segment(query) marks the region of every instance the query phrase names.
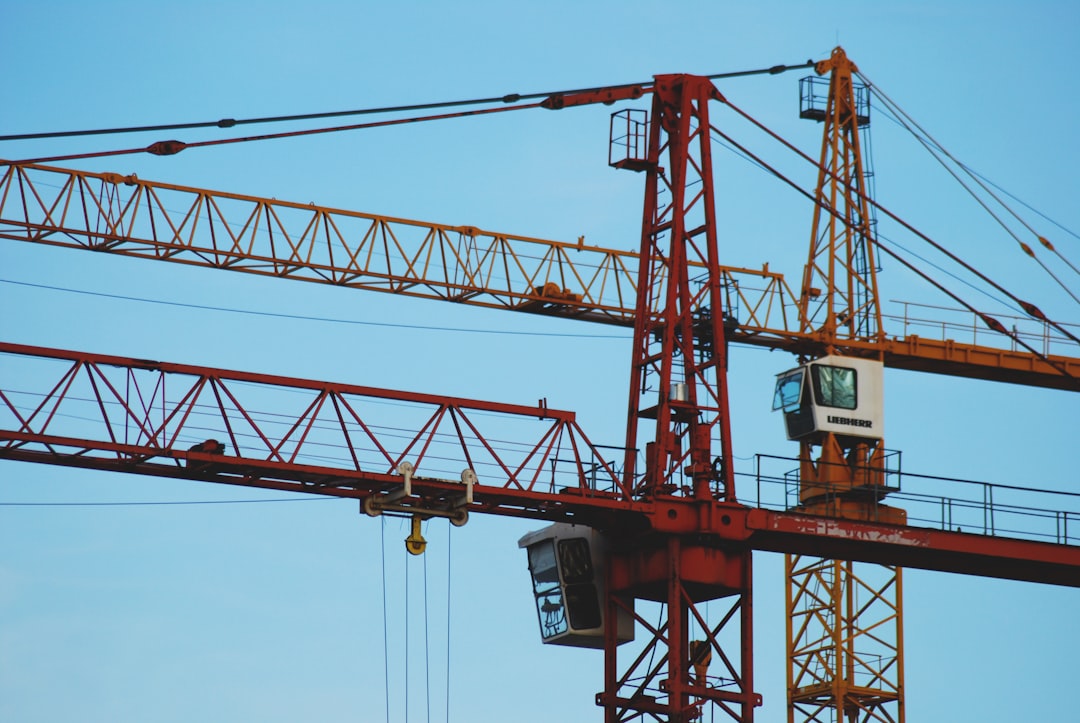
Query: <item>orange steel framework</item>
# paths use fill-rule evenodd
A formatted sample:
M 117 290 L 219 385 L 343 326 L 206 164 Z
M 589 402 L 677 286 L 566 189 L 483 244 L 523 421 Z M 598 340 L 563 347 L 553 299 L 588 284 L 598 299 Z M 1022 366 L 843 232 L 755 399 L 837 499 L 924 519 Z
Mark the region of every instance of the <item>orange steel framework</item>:
M 109 253 L 487 307 L 539 313 L 623 326 L 634 324 L 639 253 L 493 232 L 467 226 L 451 226 L 148 181 L 132 176 L 21 164 L 3 166 L 0 176 L 0 238 Z M 982 334 L 980 343 L 962 342 L 964 329 L 956 327 L 947 339 L 904 333 L 869 341 L 856 339 L 834 340 L 839 352 L 854 356 L 882 356 L 889 367 L 1061 389 L 1075 389 L 1080 375 L 1080 359 L 1049 352 L 1044 356 L 988 343 L 993 334 Z M 728 310 L 738 310 L 738 324 L 727 332 L 730 342 L 785 350 L 798 354 L 822 354 L 826 345 L 816 333 L 799 330 L 798 295 L 792 292 L 783 275 L 772 271 L 719 266 Z
M 750 552 L 760 550 L 1080 586 L 1080 548 L 909 527 L 901 520 L 855 519 L 749 508 L 735 496 L 727 413 L 726 350 L 728 340 L 789 350 L 811 357 L 827 352 L 880 357 L 890 366 L 1076 390 L 1080 360 L 918 338 L 830 339 L 788 321 L 793 297 L 779 274 L 721 267 L 717 262 L 708 103 L 725 101 L 710 81 L 691 75 L 658 76 L 652 86 L 552 97 L 548 108 L 653 95 L 647 155 L 626 165 L 647 172 L 641 248 L 636 254 L 437 225 L 159 184 L 128 177 L 8 164 L 0 184 L 0 237 L 480 305 L 635 326 L 625 460 L 621 471 L 582 435 L 571 414 L 555 410 L 469 401 L 0 343 L 0 352 L 56 372 L 55 381 L 37 390 L 0 388 L 0 458 L 176 477 L 362 499 L 369 508 L 461 520 L 462 511 L 584 523 L 611 537 L 607 610 L 629 609 L 634 598 L 665 602 L 667 619 L 658 625 L 638 618 L 649 639 L 635 660 L 619 660 L 613 613 L 606 618 L 604 691 L 597 698 L 609 722 L 649 716 L 672 721 L 696 720 L 708 709 L 742 721 L 753 721 Z M 358 400 L 368 396 L 405 400 L 422 411 L 416 436 L 407 443 L 381 438 Z M 508 457 L 486 436 L 472 409 L 541 423 L 536 443 Z M 246 401 L 237 380 L 264 390 L 303 390 L 309 401 L 294 413 L 295 402 L 264 417 Z M 727 609 L 719 625 L 707 622 L 699 603 L 722 599 Z M 635 469 L 639 429 L 648 427 L 644 469 Z M 61 408 L 89 401 L 81 416 L 63 414 Z M 713 674 L 699 670 L 704 649 L 714 661 Z M 20 394 L 36 394 L 37 404 L 19 404 Z M 833 578 L 823 569 L 813 576 L 823 583 Z M 207 425 L 222 439 L 200 436 Z M 446 468 L 447 457 L 458 459 L 460 469 Z M 691 286 L 690 272 L 706 281 Z M 73 430 L 71 419 L 90 420 Z M 454 453 L 434 454 L 440 444 Z
M 789 554 L 785 555 L 788 720 L 903 723 L 905 719 L 903 649 L 902 570 L 894 566 L 862 566 L 857 570 L 852 562 Z M 860 144 L 862 127 L 869 124 L 869 106 L 857 98 L 853 79 L 854 65 L 838 47 L 829 59 L 818 63 L 816 73 L 830 76 L 825 108 L 801 108 L 801 114 L 822 121 L 824 126 L 809 257 L 805 267 L 799 303 L 801 332 L 817 334 L 825 343 L 825 354 L 842 354 L 840 340 L 857 340 L 874 345 L 883 338 L 870 201 Z M 800 441 L 798 510 L 813 514 L 905 524 L 905 511 L 880 503 L 887 493 L 884 440 L 822 432 Z
M 785 602 L 788 661 L 788 721 L 904 721 L 902 594 L 900 568 L 890 565 L 873 565 L 788 553 L 784 556 L 787 581 Z

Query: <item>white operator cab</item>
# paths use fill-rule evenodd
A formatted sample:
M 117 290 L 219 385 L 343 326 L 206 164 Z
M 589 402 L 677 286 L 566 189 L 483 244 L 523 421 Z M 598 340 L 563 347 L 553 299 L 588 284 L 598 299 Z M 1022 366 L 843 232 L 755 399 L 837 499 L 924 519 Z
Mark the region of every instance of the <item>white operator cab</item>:
M 833 356 L 824 356 L 778 375 L 772 409 L 784 411 L 788 440 L 815 442 L 827 432 L 843 437 L 882 440 L 884 436 L 883 423 L 883 363 L 875 360 Z
M 604 648 L 605 567 L 604 563 L 605 543 L 601 534 L 588 526 L 556 523 L 543 529 L 526 534 L 519 541 L 519 548 L 526 548 L 543 643 L 590 648 Z M 617 638 L 620 644 L 634 639 L 632 612 L 619 608 Z

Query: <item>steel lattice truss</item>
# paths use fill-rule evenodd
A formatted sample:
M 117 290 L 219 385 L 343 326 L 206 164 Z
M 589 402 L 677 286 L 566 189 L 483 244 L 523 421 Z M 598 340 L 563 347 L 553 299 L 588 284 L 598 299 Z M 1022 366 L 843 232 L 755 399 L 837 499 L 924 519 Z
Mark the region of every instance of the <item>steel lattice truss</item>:
M 818 330 L 830 336 L 848 339 L 874 340 L 883 333 L 875 268 L 873 231 L 866 175 L 862 165 L 860 145 L 860 122 L 869 123 L 869 119 L 861 120 L 853 90 L 851 70 L 845 58 L 833 58 L 819 64 L 818 73 L 831 72 L 827 107 L 824 112 L 823 144 L 812 227 L 812 243 L 802 285 L 800 320 L 803 331 Z M 811 290 L 819 289 L 816 298 Z
M 786 609 L 791 645 L 789 651 L 789 697 L 793 710 L 800 714 L 799 720 L 834 723 L 838 716 L 862 722 L 894 723 L 902 719 L 903 653 L 899 604 L 902 570 L 888 566 L 857 566 L 848 561 L 830 560 L 810 556 L 788 555 L 785 561 L 786 573 L 792 582 L 788 589 Z
M 5 373 L 0 395 L 0 442 L 5 457 L 180 477 L 204 477 L 214 481 L 357 498 L 401 485 L 401 463 L 412 464 L 415 490 L 430 503 L 460 492 L 463 470 L 475 473 L 488 505 L 506 505 L 508 514 L 524 508 L 540 517 L 543 496 L 555 507 L 567 496 L 626 502 L 631 499 L 614 468 L 586 438 L 571 413 L 542 406 L 526 407 L 147 361 L 1 344 Z
M 0 164 L 0 238 L 94 251 L 488 307 L 554 315 L 625 326 L 634 325 L 639 253 L 491 232 L 472 227 L 444 225 L 162 183 L 111 173 L 94 173 L 26 164 Z M 845 340 L 841 348 L 855 356 L 881 352 L 890 366 L 1073 390 L 1080 375 L 1080 359 L 1050 354 L 1049 361 L 1009 348 L 912 335 L 890 337 L 871 342 L 858 339 Z M 800 331 L 798 300 L 781 274 L 770 271 L 718 266 L 725 306 L 739 321 L 727 334 L 732 342 L 799 352 L 825 349 L 815 333 Z M 705 270 L 700 258 L 687 261 L 696 276 Z

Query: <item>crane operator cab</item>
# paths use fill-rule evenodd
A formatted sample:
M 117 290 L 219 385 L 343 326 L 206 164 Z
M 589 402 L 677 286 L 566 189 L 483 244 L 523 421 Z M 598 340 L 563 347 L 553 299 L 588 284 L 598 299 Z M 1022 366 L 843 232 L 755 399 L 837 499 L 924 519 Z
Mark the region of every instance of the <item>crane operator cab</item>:
M 543 643 L 592 648 L 604 648 L 605 580 L 604 554 L 605 550 L 604 538 L 595 530 L 583 525 L 557 523 L 527 534 L 519 540 L 519 547 L 526 549 Z M 630 612 L 619 607 L 617 639 L 621 643 L 634 639 L 633 620 Z
M 883 363 L 875 360 L 833 356 L 825 356 L 778 375 L 773 402 L 773 410 L 783 410 L 788 439 L 813 443 L 829 432 L 842 438 L 883 439 Z

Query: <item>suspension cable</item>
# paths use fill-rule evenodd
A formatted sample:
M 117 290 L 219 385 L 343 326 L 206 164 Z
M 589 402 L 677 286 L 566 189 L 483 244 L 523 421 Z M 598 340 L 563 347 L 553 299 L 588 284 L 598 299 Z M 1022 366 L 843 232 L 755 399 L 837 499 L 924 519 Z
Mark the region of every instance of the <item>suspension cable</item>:
M 960 164 L 969 173 L 980 178 L 984 181 L 1046 221 L 1065 233 L 1080 240 L 1080 234 L 1068 228 L 1059 222 L 1040 211 L 968 166 Z M 1057 256 L 1060 260 L 1080 276 L 1080 269 L 1057 249 L 1052 243 L 1043 236 L 1038 236 L 1039 240 L 1042 245 Z
M 910 255 L 915 257 L 955 280 L 955 281 L 968 287 L 974 292 L 984 296 L 1003 306 L 1009 306 L 1008 302 L 1001 298 L 978 286 L 943 267 L 903 246 L 894 240 L 886 239 L 891 243 Z M 718 144 L 730 152 L 736 157 L 761 171 L 772 174 L 776 173 L 774 169 L 757 161 L 757 159 L 746 155 L 738 148 L 727 144 L 724 138 L 718 138 Z M 875 238 L 885 238 L 879 232 Z M 0 278 L 0 282 L 5 281 Z M 809 194 L 805 194 L 809 198 Z
M 897 122 L 910 133 L 926 148 L 928 143 L 964 171 L 989 195 L 1045 246 L 1052 249 L 1052 245 L 1045 239 L 1009 206 L 988 188 L 988 184 L 1000 189 L 996 184 L 992 184 L 956 158 L 939 142 L 932 136 L 913 118 L 894 101 L 869 80 L 862 72 L 856 71 L 856 75 L 861 79 L 868 89 L 872 90 L 879 98 L 885 102 L 887 108 L 898 115 Z M 1006 229 L 1019 243 L 1023 243 L 1007 227 Z M 912 132 L 909 122 L 919 133 Z M 969 190 L 965 184 L 965 190 Z
M 947 158 L 966 173 L 987 194 L 1003 208 L 1046 247 L 1053 250 L 1052 244 L 1041 236 L 1021 217 L 1006 204 L 977 176 L 958 160 L 893 101 L 860 73 L 859 78 L 882 99 L 890 111 L 898 115 L 897 122 L 915 138 L 942 167 L 998 224 L 1003 230 L 1017 242 L 1023 252 L 1038 263 L 1049 276 L 1079 304 L 1080 297 L 1073 293 L 1035 253 L 1031 247 L 1021 239 L 959 175 L 955 170 L 946 163 L 940 156 Z M 912 126 L 920 132 L 916 133 Z
M 1080 344 L 1080 339 L 1059 323 L 1049 318 L 1036 306 L 1018 297 L 990 278 L 920 231 L 872 198 L 868 197 L 858 189 L 849 189 L 905 228 L 953 261 L 1009 298 L 1031 317 L 1050 325 L 1075 342 Z M 739 115 L 820 170 L 820 164 L 805 153 L 729 101 L 725 101 L 728 106 Z M 712 126 L 712 131 L 752 158 L 763 167 L 817 204 L 819 202 L 810 194 L 727 135 Z M 832 178 L 839 182 L 844 182 L 828 169 L 822 169 Z M 835 210 L 828 209 L 835 216 Z
M 980 318 L 989 328 L 1008 337 L 1068 377 L 1073 378 L 1066 368 L 1054 363 L 1039 351 L 1030 346 L 992 317 L 979 311 L 917 268 L 887 248 L 881 245 L 880 241 L 876 244 L 892 257 Z M 710 130 L 724 139 L 802 195 L 839 220 L 844 221 L 837 210 L 817 198 L 761 159 L 729 136 L 712 126 Z M 962 262 L 956 259 L 960 263 L 1014 300 L 1022 304 L 1026 304 Z M 937 244 L 920 232 L 882 208 L 882 210 L 917 235 L 937 247 Z M 1075 336 L 1054 322 L 1044 319 L 1075 341 L 1080 342 Z M 1033 310 L 1038 311 L 1037 307 L 1028 304 Z M 751 117 L 745 116 L 750 120 L 756 123 Z
M 1009 337 L 1013 342 L 1022 346 L 1042 361 L 1055 368 L 1065 377 L 1079 381 L 1069 373 L 1067 368 L 1057 363 L 1027 343 L 1015 332 L 1009 330 L 996 319 L 988 314 L 979 311 L 925 273 L 878 241 L 878 248 L 958 303 L 978 317 L 988 328 Z
M 194 122 L 70 131 L 0 135 L 0 141 L 49 139 L 56 138 L 146 132 L 156 132 L 205 128 L 230 128 L 241 125 L 301 121 L 400 112 L 413 112 L 474 105 L 487 105 L 499 103 L 512 104 L 527 100 L 543 99 L 553 95 L 582 93 L 600 90 L 604 88 L 618 89 L 646 85 L 651 81 L 592 88 L 522 94 L 512 93 L 495 97 L 328 112 L 322 112 L 241 119 L 226 118 L 215 121 Z M 765 74 L 775 75 L 789 70 L 809 68 L 816 64 L 808 59 L 805 63 L 791 66 L 775 65 L 768 68 L 720 73 L 705 76 L 714 80 Z
M 188 143 L 174 140 L 155 142 L 148 147 L 46 157 L 9 162 L 15 164 L 51 162 L 133 154 L 146 152 L 155 155 L 173 155 L 188 148 L 204 147 L 242 142 L 257 141 L 386 126 L 432 120 L 466 117 L 506 111 L 541 107 L 541 103 L 516 104 L 524 100 L 544 99 L 554 95 L 580 93 L 606 89 L 617 89 L 646 85 L 646 82 L 555 92 L 520 94 L 509 94 L 501 97 L 360 110 L 248 119 L 243 120 L 223 119 L 219 121 L 65 132 L 0 136 L 0 140 L 22 140 L 69 136 L 132 132 L 174 130 L 209 127 L 226 128 L 249 123 L 266 123 L 415 110 L 421 110 L 494 103 L 515 104 L 501 107 L 375 122 L 263 135 Z M 791 65 L 777 65 L 766 68 L 713 74 L 705 77 L 713 80 L 764 74 L 777 74 L 796 69 L 813 67 L 814 63 L 808 60 L 805 64 Z
M 538 103 L 523 105 L 484 109 L 454 113 L 413 117 L 342 126 L 294 131 L 280 133 L 212 140 L 188 143 L 174 140 L 156 142 L 146 147 L 63 155 L 3 162 L 8 165 L 17 165 L 43 163 L 145 153 L 161 156 L 174 155 L 186 149 L 286 138 L 405 124 L 491 114 L 515 110 L 521 110 L 540 107 Z
M 965 285 L 974 292 L 982 295 L 1003 306 L 1010 306 L 1005 300 L 961 277 L 957 274 L 906 247 L 895 240 L 878 233 L 875 236 L 875 241 L 884 240 L 905 253 L 917 259 L 921 262 L 948 276 L 958 283 Z

